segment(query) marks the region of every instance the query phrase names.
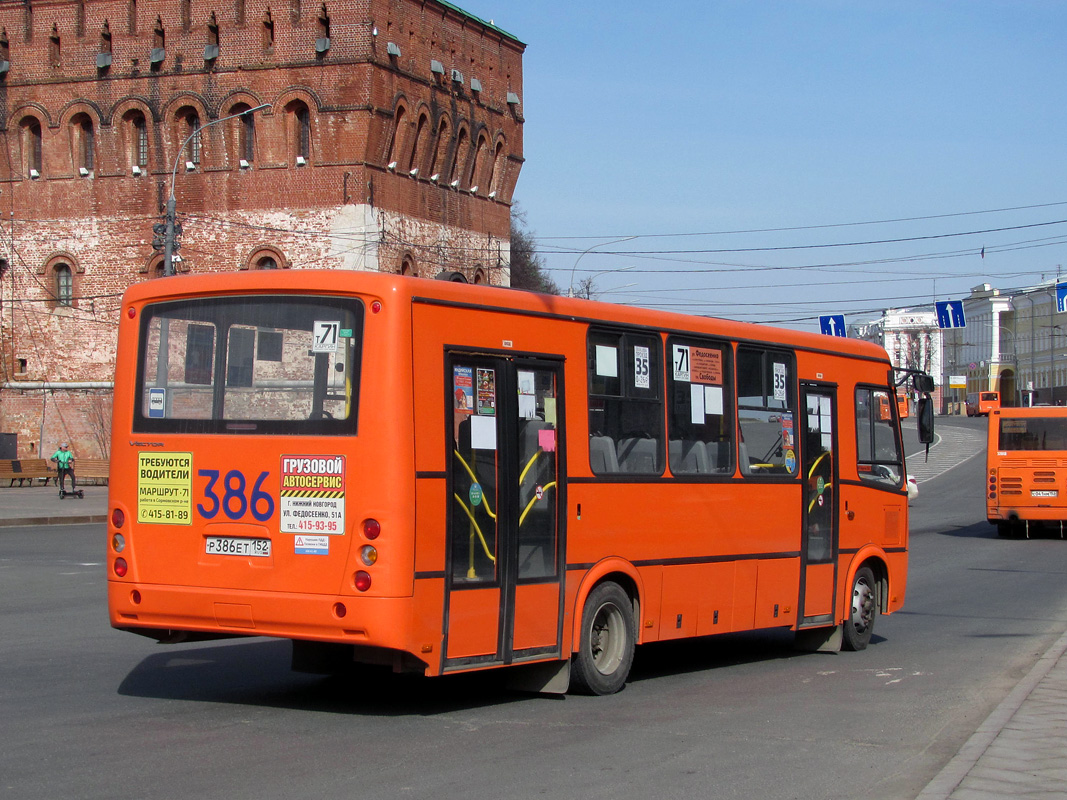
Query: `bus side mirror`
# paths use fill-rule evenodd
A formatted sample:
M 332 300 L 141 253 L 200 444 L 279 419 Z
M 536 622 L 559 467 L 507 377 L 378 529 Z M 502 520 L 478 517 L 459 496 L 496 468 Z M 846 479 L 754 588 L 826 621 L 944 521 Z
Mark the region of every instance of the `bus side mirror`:
M 933 402 L 928 394 L 919 399 L 917 411 L 919 441 L 924 444 L 931 444 L 934 440 L 934 417 Z
M 935 387 L 933 377 L 927 374 L 921 374 L 913 376 L 913 383 L 915 390 L 923 394 L 926 394 L 934 391 Z

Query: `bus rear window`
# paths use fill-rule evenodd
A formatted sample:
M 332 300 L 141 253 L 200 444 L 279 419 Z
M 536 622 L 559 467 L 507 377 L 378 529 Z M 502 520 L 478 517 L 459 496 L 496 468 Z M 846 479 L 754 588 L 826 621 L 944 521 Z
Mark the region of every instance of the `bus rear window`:
M 281 296 L 202 299 L 149 306 L 142 313 L 139 352 L 138 387 L 134 430 L 142 432 L 197 432 L 347 434 L 355 432 L 363 317 L 363 304 L 352 299 Z
M 1000 418 L 999 424 L 998 451 L 1067 451 L 1067 417 L 1048 417 L 1014 418 Z

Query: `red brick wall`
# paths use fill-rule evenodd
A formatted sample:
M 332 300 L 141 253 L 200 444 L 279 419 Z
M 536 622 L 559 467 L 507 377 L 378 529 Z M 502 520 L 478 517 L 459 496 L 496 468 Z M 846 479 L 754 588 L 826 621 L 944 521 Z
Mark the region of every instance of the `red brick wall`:
M 188 130 L 178 112 L 193 107 L 203 124 L 226 115 L 238 104 L 273 106 L 255 115 L 254 156 L 249 168 L 239 166 L 241 120 L 224 121 L 203 130 L 200 165 L 188 173 L 189 147 L 182 151 L 174 187 L 182 233 L 180 271 L 246 269 L 265 253 L 285 267 L 399 270 L 406 258 L 423 277 L 454 269 L 492 283 L 508 283 L 510 203 L 523 158 L 521 103 L 508 102 L 509 93 L 522 98 L 522 43 L 489 24 L 431 0 L 353 0 L 326 3 L 330 49 L 317 55 L 315 42 L 325 35 L 321 2 L 236 0 L 221 5 L 193 0 L 88 0 L 81 2 L 0 3 L 0 58 L 10 64 L 0 81 L 0 260 L 0 366 L 0 430 L 19 433 L 20 455 L 27 456 L 29 444 L 50 447 L 52 418 L 38 391 L 13 388 L 18 381 L 51 381 L 49 400 L 63 409 L 75 450 L 96 446 L 74 419 L 96 413 L 86 393 L 60 388 L 64 382 L 109 382 L 113 368 L 114 330 L 121 294 L 130 283 L 153 278 L 160 257 L 152 246 L 154 223 L 160 222 L 173 165 Z M 134 174 L 135 133 L 128 116 L 140 112 L 146 120 L 148 159 L 141 175 Z M 41 175 L 29 177 L 26 120 L 40 123 Z M 306 164 L 297 165 L 299 129 L 293 102 L 307 106 L 311 132 Z M 56 307 L 56 268 L 67 264 L 73 275 L 73 307 Z M 82 121 L 92 126 L 93 162 L 87 175 L 80 174 Z M 220 53 L 212 63 L 203 60 L 214 13 Z M 165 57 L 155 69 L 150 62 L 159 20 Z M 413 155 L 420 116 L 426 118 L 420 149 Z M 110 48 L 111 66 L 98 70 L 97 57 Z M 431 182 L 430 162 L 440 152 L 438 179 Z M 441 144 L 434 139 L 442 118 L 448 133 Z M 474 175 L 479 136 L 487 142 Z M 424 167 L 413 177 L 406 168 L 413 160 Z M 264 23 L 270 8 L 273 44 Z M 430 70 L 434 60 L 443 66 L 444 76 Z

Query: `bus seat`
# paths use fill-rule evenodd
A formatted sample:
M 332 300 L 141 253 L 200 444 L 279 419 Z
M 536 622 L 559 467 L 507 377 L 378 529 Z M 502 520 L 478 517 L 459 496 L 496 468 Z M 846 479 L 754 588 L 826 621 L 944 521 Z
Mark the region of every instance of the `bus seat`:
M 705 448 L 705 444 L 701 441 L 685 440 L 669 440 L 669 461 L 672 472 L 679 474 L 708 474 L 711 470 Z
M 610 437 L 601 435 L 591 435 L 589 446 L 590 463 L 595 474 L 616 473 L 620 471 L 614 441 Z
M 732 450 L 731 443 L 726 441 L 719 441 L 715 442 L 705 442 L 705 448 L 710 472 L 718 474 L 725 474 L 730 472 Z
M 751 467 L 746 443 L 742 442 L 739 445 L 739 468 L 742 475 L 751 475 L 754 471 Z
M 657 463 L 657 441 L 650 438 L 629 437 L 619 441 L 619 466 L 623 472 L 641 474 L 658 474 L 660 470 Z

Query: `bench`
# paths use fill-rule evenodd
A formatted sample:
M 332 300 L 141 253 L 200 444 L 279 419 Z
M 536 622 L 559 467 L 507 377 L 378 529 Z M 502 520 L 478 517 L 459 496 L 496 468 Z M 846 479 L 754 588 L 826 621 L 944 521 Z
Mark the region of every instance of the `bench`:
M 102 481 L 106 486 L 109 476 L 109 460 L 105 459 L 79 459 L 75 458 L 74 470 L 77 481 L 81 484 L 85 481 Z
M 35 480 L 42 480 L 44 485 L 48 484 L 49 480 L 54 480 L 58 474 L 49 465 L 48 461 L 44 459 L 1 459 L 0 464 L 0 480 L 9 479 L 9 486 L 14 486 L 15 479 L 19 481 L 19 486 L 23 486 L 25 481 L 29 481 L 29 485 L 34 485 Z

